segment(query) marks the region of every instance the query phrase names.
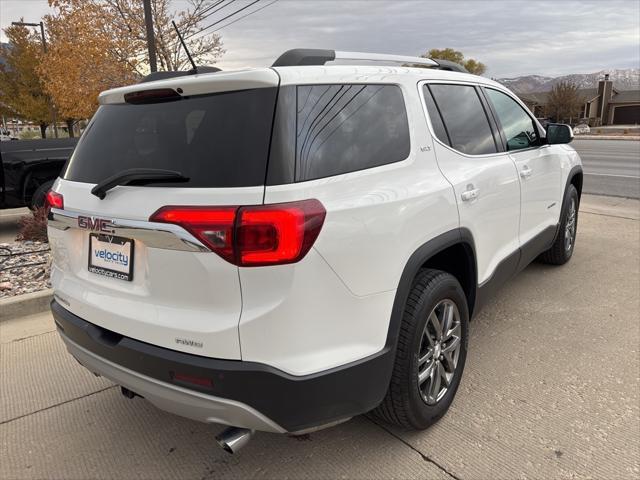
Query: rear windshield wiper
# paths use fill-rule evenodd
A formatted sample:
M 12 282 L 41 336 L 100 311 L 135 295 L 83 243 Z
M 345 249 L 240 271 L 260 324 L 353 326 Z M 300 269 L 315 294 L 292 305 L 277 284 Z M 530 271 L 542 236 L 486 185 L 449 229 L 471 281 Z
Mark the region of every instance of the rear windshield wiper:
M 177 171 L 161 169 L 147 168 L 134 168 L 121 171 L 103 180 L 92 188 L 91 193 L 101 199 L 105 198 L 107 191 L 118 185 L 142 185 L 157 182 L 184 182 L 189 181 L 189 177 L 184 176 L 183 174 Z

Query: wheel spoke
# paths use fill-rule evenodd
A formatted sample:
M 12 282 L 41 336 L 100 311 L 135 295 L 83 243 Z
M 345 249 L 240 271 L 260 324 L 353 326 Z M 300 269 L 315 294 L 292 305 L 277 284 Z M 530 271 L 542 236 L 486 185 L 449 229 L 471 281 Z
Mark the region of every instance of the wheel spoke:
M 429 396 L 433 402 L 437 401 L 438 394 L 440 390 L 441 380 L 440 364 L 438 363 L 432 370 L 431 381 L 429 391 Z
M 424 329 L 423 335 L 425 336 L 430 347 L 432 347 L 435 345 L 435 341 L 431 337 L 429 334 L 427 327 L 425 325 L 425 331 Z
M 421 386 L 428 378 L 432 378 L 434 370 L 435 362 L 432 362 L 431 364 L 426 367 L 423 371 L 419 373 L 418 378 L 418 385 Z
M 444 341 L 448 341 L 451 337 L 458 338 L 461 336 L 461 327 L 459 323 L 458 323 L 452 328 L 446 332 L 445 336 L 443 338 Z
M 429 320 L 432 324 L 434 328 L 435 332 L 437 338 L 440 338 L 442 334 L 442 327 L 440 322 L 434 310 L 429 317 Z
M 450 329 L 453 322 L 454 310 L 453 305 L 449 303 L 445 303 L 444 306 L 442 316 L 442 338 L 444 338 L 445 334 Z
M 418 367 L 420 367 L 425 363 L 432 358 L 433 354 L 433 350 L 431 349 L 429 349 L 423 356 L 418 359 Z
M 444 382 L 445 387 L 448 387 L 453 376 L 453 374 L 452 373 L 448 373 L 442 364 L 440 364 L 440 372 L 442 379 Z

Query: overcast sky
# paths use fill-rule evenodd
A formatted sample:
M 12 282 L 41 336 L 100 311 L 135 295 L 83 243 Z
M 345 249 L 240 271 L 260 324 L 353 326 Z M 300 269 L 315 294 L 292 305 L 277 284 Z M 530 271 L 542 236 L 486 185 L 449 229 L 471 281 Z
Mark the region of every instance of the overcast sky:
M 553 76 L 571 73 L 587 73 L 616 68 L 640 68 L 640 0 L 557 0 L 551 1 L 515 0 L 473 1 L 389 0 L 279 0 L 272 5 L 221 30 L 226 53 L 218 65 L 224 69 L 269 65 L 280 53 L 290 48 L 301 47 L 417 55 L 431 48 L 453 47 L 467 56 L 484 62 L 488 67 L 487 76 L 506 77 L 533 74 Z M 25 21 L 36 22 L 49 10 L 46 0 L 0 0 L 0 27 L 4 27 L 23 16 Z M 207 24 L 248 4 L 250 0 L 238 0 L 206 20 Z M 274 0 L 262 0 L 239 14 L 243 15 Z M 177 9 L 184 8 L 187 0 L 172 0 Z

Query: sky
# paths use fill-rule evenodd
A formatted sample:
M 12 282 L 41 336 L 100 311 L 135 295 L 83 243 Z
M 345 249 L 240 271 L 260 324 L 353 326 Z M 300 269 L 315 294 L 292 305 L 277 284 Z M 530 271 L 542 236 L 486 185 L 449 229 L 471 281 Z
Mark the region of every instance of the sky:
M 226 52 L 216 65 L 224 69 L 269 66 L 283 51 L 298 47 L 413 55 L 419 55 L 433 48 L 451 47 L 486 64 L 488 68 L 486 75 L 499 78 L 532 74 L 555 76 L 573 73 L 591 73 L 606 69 L 640 68 L 640 0 L 555 0 L 551 1 L 517 0 L 452 0 L 446 1 L 414 0 L 278 0 L 262 10 L 220 30 Z M 38 22 L 42 16 L 50 11 L 46 0 L 0 0 L 0 29 L 21 17 L 28 22 Z M 206 25 L 248 4 L 250 0 L 237 0 L 232 4 L 204 21 Z M 250 12 L 274 0 L 261 0 L 238 15 Z M 171 0 L 177 10 L 188 7 L 188 0 Z M 0 40 L 7 40 L 2 32 Z

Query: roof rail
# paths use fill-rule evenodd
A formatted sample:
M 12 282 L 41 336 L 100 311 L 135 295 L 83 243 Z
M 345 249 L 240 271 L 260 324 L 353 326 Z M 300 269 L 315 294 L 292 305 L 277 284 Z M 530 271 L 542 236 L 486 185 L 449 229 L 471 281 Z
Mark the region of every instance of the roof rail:
M 468 73 L 466 69 L 461 65 L 449 61 L 409 56 L 356 52 L 340 51 L 321 49 L 293 49 L 285 52 L 272 64 L 272 67 L 295 66 L 322 65 L 329 61 L 340 60 L 359 60 L 392 63 L 399 63 L 425 66 L 431 68 L 456 71 Z
M 209 73 L 221 71 L 221 69 L 216 67 L 208 66 L 198 66 L 196 70 L 191 69 L 186 71 L 161 71 L 153 72 L 143 77 L 138 83 L 143 83 L 171 78 L 191 75 L 205 73 Z

